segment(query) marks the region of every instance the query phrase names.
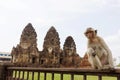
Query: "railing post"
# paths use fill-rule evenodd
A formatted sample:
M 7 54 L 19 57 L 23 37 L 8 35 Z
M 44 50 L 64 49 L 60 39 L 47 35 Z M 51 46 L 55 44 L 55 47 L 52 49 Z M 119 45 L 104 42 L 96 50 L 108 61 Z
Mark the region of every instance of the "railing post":
M 100 75 L 98 75 L 98 80 L 102 80 L 102 76 Z
M 87 77 L 85 73 L 83 76 L 83 80 L 87 80 Z
M 61 80 L 63 80 L 63 73 L 61 73 Z
M 27 79 L 25 80 L 29 80 L 29 71 L 27 71 Z
M 44 76 L 44 80 L 46 80 L 46 75 L 47 73 L 45 71 Z
M 0 80 L 6 80 L 7 74 L 7 65 L 3 64 L 4 63 L 0 63 Z
M 14 71 L 14 78 L 18 77 L 17 76 L 17 71 Z
M 54 80 L 54 73 L 52 73 L 52 80 Z
M 117 78 L 117 80 L 120 80 L 120 75 L 118 75 Z
M 74 80 L 74 74 L 71 74 L 71 80 Z
M 40 72 L 38 72 L 38 80 L 40 80 Z
M 32 72 L 32 80 L 34 80 L 34 72 Z
M 23 70 L 22 79 L 23 80 L 24 80 L 24 78 L 25 72 Z

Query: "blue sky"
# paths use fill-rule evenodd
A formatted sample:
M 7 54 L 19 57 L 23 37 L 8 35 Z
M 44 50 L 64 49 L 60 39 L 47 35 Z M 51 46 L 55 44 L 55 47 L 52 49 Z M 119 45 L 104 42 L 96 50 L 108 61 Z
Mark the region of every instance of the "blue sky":
M 74 39 L 76 44 L 77 50 L 80 56 L 84 56 L 84 54 L 86 50 L 87 40 L 83 33 L 87 27 L 92 27 L 98 30 L 98 35 L 99 35 L 104 38 L 104 39 L 110 48 L 113 54 L 113 57 L 117 58 L 117 61 L 120 61 L 119 58 L 120 54 L 120 0 L 0 0 L 0 47 L 0 51 L 9 52 L 11 52 L 12 47 L 17 45 L 18 44 L 19 44 L 21 32 L 28 23 L 32 23 L 32 24 L 36 31 L 38 36 L 37 38 L 38 40 L 38 46 L 39 50 L 42 50 L 43 41 L 46 34 L 46 33 L 51 26 L 54 26 L 59 34 L 61 43 L 61 47 L 62 49 L 66 37 L 71 35 Z

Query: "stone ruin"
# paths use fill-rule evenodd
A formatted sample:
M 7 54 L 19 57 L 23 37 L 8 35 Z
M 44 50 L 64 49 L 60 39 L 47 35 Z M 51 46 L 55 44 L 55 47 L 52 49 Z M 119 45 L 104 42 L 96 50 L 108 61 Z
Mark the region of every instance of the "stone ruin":
M 86 59 L 84 56 L 83 60 L 77 53 L 76 49 L 76 45 L 73 38 L 70 36 L 67 37 L 64 43 L 63 48 L 64 49 L 61 49 L 60 44 L 60 40 L 59 35 L 55 28 L 52 26 L 48 31 L 44 39 L 43 48 L 43 50 L 41 51 L 38 50 L 37 45 L 37 35 L 34 28 L 33 27 L 31 23 L 29 23 L 24 29 L 21 35 L 20 41 L 18 45 L 12 49 L 11 53 L 12 57 L 12 63 L 18 66 L 31 66 L 48 67 L 81 67 L 82 65 L 82 67 L 87 63 L 84 63 L 84 58 Z M 87 64 L 88 66 L 88 63 Z
M 76 45 L 72 37 L 70 36 L 68 36 L 65 41 L 63 49 L 62 58 L 63 56 L 63 63 L 65 67 L 74 67 L 72 66 L 76 67 L 79 67 L 81 59 L 80 57 L 76 52 Z
M 60 48 L 60 40 L 59 35 L 55 28 L 53 27 L 51 27 L 48 31 L 44 39 L 43 49 L 40 53 L 40 59 L 39 57 L 40 61 L 40 65 L 48 67 L 59 67 L 60 65 L 60 55 L 62 50 Z
M 29 23 L 24 29 L 21 36 L 20 41 L 20 42 L 15 48 L 14 46 L 11 53 L 12 57 L 12 62 L 17 64 L 21 65 L 21 66 L 30 64 L 34 63 L 38 63 L 39 61 L 39 52 L 37 46 L 37 38 L 36 40 L 37 36 L 37 35 L 34 28 L 33 29 L 32 24 Z

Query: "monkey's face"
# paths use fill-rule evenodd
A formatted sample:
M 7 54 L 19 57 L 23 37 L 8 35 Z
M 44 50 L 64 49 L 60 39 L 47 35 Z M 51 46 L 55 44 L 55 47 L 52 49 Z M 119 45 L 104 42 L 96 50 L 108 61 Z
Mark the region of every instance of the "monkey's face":
M 94 33 L 91 31 L 86 33 L 86 37 L 89 39 L 92 39 L 94 37 Z
M 94 30 L 94 29 L 90 27 L 91 28 L 87 28 L 84 34 L 85 34 L 85 36 L 89 39 L 94 39 L 92 38 L 96 37 L 97 33 L 97 30 Z

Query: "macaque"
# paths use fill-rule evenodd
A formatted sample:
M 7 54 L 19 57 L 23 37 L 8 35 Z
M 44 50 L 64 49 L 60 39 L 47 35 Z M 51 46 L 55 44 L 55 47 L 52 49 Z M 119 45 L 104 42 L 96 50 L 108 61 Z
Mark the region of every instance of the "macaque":
M 84 34 L 85 34 L 85 35 L 88 39 L 88 47 L 87 45 L 88 49 L 87 47 L 87 52 L 86 52 L 88 56 L 88 60 L 91 65 L 92 68 L 95 69 L 113 69 L 113 61 L 112 54 L 110 50 L 104 41 L 101 37 L 97 36 L 97 30 L 95 30 L 92 28 L 87 28 Z

